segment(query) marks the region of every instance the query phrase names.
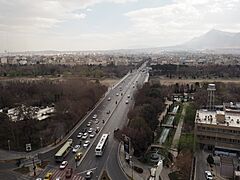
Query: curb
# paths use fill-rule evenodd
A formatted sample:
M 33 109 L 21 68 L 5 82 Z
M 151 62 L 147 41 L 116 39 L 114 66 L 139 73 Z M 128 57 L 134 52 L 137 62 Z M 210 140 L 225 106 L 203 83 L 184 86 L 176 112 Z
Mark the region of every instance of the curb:
M 118 164 L 126 178 L 127 179 L 129 179 L 129 176 L 125 171 L 123 167 L 123 165 L 120 158 L 120 151 L 122 143 L 120 142 L 118 146 L 118 153 L 117 154 Z

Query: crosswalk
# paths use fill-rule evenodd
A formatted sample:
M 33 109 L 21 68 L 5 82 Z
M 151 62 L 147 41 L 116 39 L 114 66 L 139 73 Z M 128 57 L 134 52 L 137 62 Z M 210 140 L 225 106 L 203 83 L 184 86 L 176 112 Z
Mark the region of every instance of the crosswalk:
M 77 174 L 74 174 L 70 177 L 72 178 L 65 178 L 66 170 L 67 169 L 62 170 L 54 168 L 47 168 L 40 174 L 42 175 L 38 176 L 43 178 L 46 175 L 44 174 L 51 173 L 53 174 L 51 178 L 53 180 L 58 179 L 56 178 L 60 178 L 62 180 L 85 180 L 85 178 Z

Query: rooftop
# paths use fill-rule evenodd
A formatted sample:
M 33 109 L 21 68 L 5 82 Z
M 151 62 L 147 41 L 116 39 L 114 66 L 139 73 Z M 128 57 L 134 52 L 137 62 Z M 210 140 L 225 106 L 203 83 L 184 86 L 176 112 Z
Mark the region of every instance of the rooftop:
M 195 123 L 200 124 L 209 124 L 223 126 L 240 127 L 240 114 L 231 113 L 223 111 L 210 111 L 206 109 L 201 109 L 197 111 L 196 116 Z

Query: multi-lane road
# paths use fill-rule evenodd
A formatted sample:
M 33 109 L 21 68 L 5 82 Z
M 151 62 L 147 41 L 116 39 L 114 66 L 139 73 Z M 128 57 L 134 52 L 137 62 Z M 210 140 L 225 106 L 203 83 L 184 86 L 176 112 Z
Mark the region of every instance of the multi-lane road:
M 72 167 L 74 171 L 72 179 L 84 179 L 86 171 L 91 170 L 93 171 L 93 175 L 92 179 L 98 179 L 100 176 L 103 170 L 106 170 L 111 178 L 115 180 L 116 179 L 122 180 L 127 179 L 119 166 L 118 161 L 118 148 L 119 142 L 114 139 L 113 133 L 116 128 L 121 128 L 126 125 L 127 119 L 127 114 L 129 110 L 134 104 L 134 94 L 139 86 L 142 86 L 144 81 L 146 77 L 146 73 L 141 71 L 145 66 L 145 64 L 137 70 L 135 70 L 131 73 L 130 73 L 115 86 L 111 88 L 99 105 L 89 114 L 84 122 L 76 130 L 71 137 L 73 140 L 73 146 L 80 143 L 80 139 L 76 137 L 78 133 L 82 131 L 83 128 L 91 128 L 96 129 L 98 126 L 100 130 L 93 139 L 88 137 L 90 141 L 90 146 L 87 148 L 83 148 L 81 142 L 81 150 L 84 154 L 80 162 L 77 165 L 74 158 L 76 153 L 70 152 L 65 158 L 68 162 L 68 167 Z M 45 169 L 38 177 L 42 177 L 48 172 L 52 172 L 54 177 L 53 179 L 58 177 L 65 178 L 65 174 L 64 170 L 59 170 L 59 164 L 55 163 L 54 158 L 54 154 L 52 153 L 49 159 L 50 163 Z M 109 133 L 108 144 L 105 149 L 103 156 L 99 157 L 95 157 L 95 148 L 99 140 L 104 133 Z M 98 123 L 92 118 L 96 113 L 98 121 Z M 91 127 L 87 127 L 87 123 L 92 122 Z

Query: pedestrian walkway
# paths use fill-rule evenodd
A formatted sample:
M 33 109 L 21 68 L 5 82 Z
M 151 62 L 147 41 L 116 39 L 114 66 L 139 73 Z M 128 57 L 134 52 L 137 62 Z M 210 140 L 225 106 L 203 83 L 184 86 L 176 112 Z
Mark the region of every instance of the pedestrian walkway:
M 125 154 L 123 145 L 121 143 L 119 151 L 119 155 L 118 159 L 120 166 L 125 174 L 129 179 L 138 180 L 145 180 L 149 178 L 150 174 L 150 169 L 151 167 L 144 164 L 140 162 L 134 157 L 132 158 L 133 166 L 135 166 L 139 167 L 143 169 L 143 173 L 138 173 L 134 170 L 132 168 L 129 163 L 126 162 L 125 158 Z
M 63 170 L 62 170 L 55 168 L 50 168 L 48 167 L 44 169 L 40 174 L 39 176 L 38 174 L 38 177 L 43 178 L 44 178 L 44 177 L 47 173 L 51 173 L 53 174 L 51 178 L 51 179 L 55 179 L 59 178 L 61 179 L 65 179 L 65 176 L 67 168 L 66 168 Z M 77 174 L 73 174 L 71 178 L 71 180 L 85 180 L 85 178 L 84 177 Z
M 181 132 L 184 121 L 184 119 L 186 111 L 186 104 L 184 104 L 180 119 L 178 125 L 174 136 L 173 139 L 171 147 L 173 149 L 177 149 L 179 140 L 181 135 Z

